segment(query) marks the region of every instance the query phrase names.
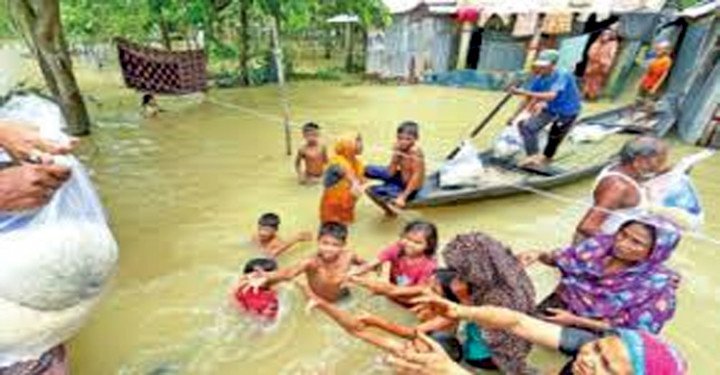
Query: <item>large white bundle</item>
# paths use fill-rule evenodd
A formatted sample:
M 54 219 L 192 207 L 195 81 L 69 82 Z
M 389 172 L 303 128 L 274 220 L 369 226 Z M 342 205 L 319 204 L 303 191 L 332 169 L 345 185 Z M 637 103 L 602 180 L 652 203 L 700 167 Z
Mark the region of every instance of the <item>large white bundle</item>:
M 477 149 L 468 141 L 464 141 L 456 155 L 450 160 L 440 169 L 439 180 L 440 187 L 444 188 L 457 187 L 476 186 L 484 173 L 484 167 L 478 155 Z
M 22 360 L 32 359 L 69 338 L 81 327 L 115 269 L 118 253 L 117 244 L 108 226 L 103 208 L 85 169 L 74 157 L 56 157 L 56 162 L 69 166 L 72 173 L 71 177 L 56 193 L 46 206 L 31 212 L 0 212 L 0 323 L 0 367 Z M 18 96 L 0 111 L 0 119 L 31 121 L 46 138 L 58 141 L 69 141 L 60 130 L 65 125 L 59 110 L 52 102 L 34 96 Z

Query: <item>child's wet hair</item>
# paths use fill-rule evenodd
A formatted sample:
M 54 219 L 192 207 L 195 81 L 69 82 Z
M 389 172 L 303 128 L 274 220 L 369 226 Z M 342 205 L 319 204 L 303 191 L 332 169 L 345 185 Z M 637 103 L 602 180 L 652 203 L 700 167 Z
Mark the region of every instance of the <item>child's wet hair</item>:
M 261 215 L 258 221 L 258 225 L 264 227 L 268 227 L 276 229 L 278 229 L 281 223 L 280 218 L 277 214 L 273 213 L 266 213 L 262 215 Z
M 312 122 L 307 122 L 309 123 L 305 123 L 302 128 L 302 132 L 305 133 L 312 131 L 318 131 L 320 130 L 320 126 L 316 123 Z
M 397 135 L 403 134 L 410 135 L 417 139 L 419 138 L 419 124 L 413 121 L 405 121 L 400 124 L 397 129 Z
M 247 274 L 252 273 L 259 269 L 265 272 L 272 272 L 277 270 L 278 268 L 277 262 L 275 260 L 267 258 L 255 258 L 248 261 L 244 266 L 243 274 Z
M 143 106 L 148 105 L 154 98 L 154 96 L 153 95 L 148 93 L 143 95 L 141 103 Z
M 429 335 L 431 338 L 441 346 L 452 360 L 457 363 L 462 361 L 463 357 L 463 350 L 462 345 L 455 335 L 444 332 L 436 332 Z
M 347 226 L 341 223 L 333 222 L 327 222 L 322 224 L 319 230 L 318 235 L 318 239 L 324 236 L 330 236 L 334 238 L 339 240 L 344 243 L 347 241 L 348 234 L 348 230 Z
M 438 235 L 436 226 L 432 223 L 428 221 L 422 220 L 415 220 L 408 223 L 404 228 L 402 234 L 404 235 L 413 232 L 423 232 L 427 246 L 424 251 L 424 254 L 429 257 L 435 255 L 437 249 L 438 239 Z

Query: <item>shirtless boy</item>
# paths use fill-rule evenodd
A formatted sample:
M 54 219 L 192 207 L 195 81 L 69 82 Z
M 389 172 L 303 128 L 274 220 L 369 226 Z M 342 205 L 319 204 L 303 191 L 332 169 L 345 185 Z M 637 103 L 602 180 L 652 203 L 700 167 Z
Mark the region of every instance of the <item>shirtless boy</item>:
M 348 234 L 347 227 L 343 224 L 328 222 L 321 226 L 318 236 L 318 250 L 316 255 L 293 266 L 281 269 L 275 272 L 267 273 L 260 271 L 247 276 L 241 282 L 241 286 L 245 288 L 257 288 L 274 285 L 285 281 L 289 281 L 304 273 L 307 279 L 308 284 L 312 291 L 322 299 L 332 302 L 336 302 L 350 295 L 344 284 L 348 273 L 353 265 L 359 265 L 364 263 L 359 257 L 345 248 Z
M 278 234 L 280 219 L 278 215 L 274 213 L 265 213 L 259 218 L 258 223 L 257 233 L 252 236 L 252 243 L 259 248 L 266 255 L 271 258 L 275 258 L 300 243 L 313 240 L 311 232 L 301 232 L 286 242 Z
M 303 136 L 305 143 L 298 151 L 295 161 L 295 169 L 297 173 L 300 184 L 306 184 L 315 183 L 319 181 L 323 174 L 324 168 L 328 161 L 327 151 L 325 146 L 320 142 L 320 126 L 311 122 L 304 125 L 302 129 Z
M 423 152 L 417 142 L 419 138 L 419 126 L 416 122 L 407 121 L 400 124 L 397 130 L 396 141 L 389 166 L 367 166 L 365 173 L 367 178 L 383 181 L 382 185 L 371 187 L 368 192 L 369 197 L 383 208 L 389 216 L 395 214 L 387 203 L 401 209 L 405 207 L 408 200 L 412 200 L 423 185 L 425 176 L 425 165 Z

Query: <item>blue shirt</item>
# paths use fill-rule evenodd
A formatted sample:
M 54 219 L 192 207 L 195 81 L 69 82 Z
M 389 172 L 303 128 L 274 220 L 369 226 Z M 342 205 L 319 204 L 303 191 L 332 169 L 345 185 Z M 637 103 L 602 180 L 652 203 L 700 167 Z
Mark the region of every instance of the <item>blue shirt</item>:
M 551 101 L 547 102 L 547 110 L 551 115 L 568 116 L 575 116 L 579 114 L 581 109 L 581 96 L 576 79 L 573 75 L 563 70 L 555 69 L 552 73 L 546 76 L 535 76 L 529 85 L 529 90 L 533 92 L 548 92 L 552 91 L 557 93 L 556 97 Z

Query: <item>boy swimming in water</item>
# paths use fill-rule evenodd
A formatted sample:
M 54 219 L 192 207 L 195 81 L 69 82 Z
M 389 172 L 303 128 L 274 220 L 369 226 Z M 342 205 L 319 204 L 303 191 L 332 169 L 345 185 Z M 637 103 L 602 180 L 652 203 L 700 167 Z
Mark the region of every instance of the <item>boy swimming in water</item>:
M 301 232 L 288 241 L 284 241 L 279 237 L 278 232 L 280 223 L 280 219 L 278 215 L 274 213 L 264 213 L 259 219 L 257 233 L 252 238 L 252 243 L 261 249 L 264 254 L 272 258 L 276 258 L 293 247 L 302 242 L 312 241 L 312 234 L 309 232 Z
M 425 166 L 424 155 L 417 142 L 419 138 L 419 125 L 411 121 L 407 121 L 400 124 L 396 133 L 396 141 L 390 163 L 387 167 L 381 166 L 368 166 L 365 170 L 365 177 L 382 181 L 383 185 L 373 186 L 368 191 L 368 196 L 391 216 L 395 215 L 393 207 L 403 209 L 406 205 L 408 200 L 412 199 L 423 186 L 425 175 Z
M 298 150 L 295 161 L 295 169 L 297 173 L 300 184 L 309 184 L 318 182 L 323 174 L 325 166 L 328 162 L 327 150 L 324 144 L 320 140 L 320 126 L 311 122 L 305 124 L 302 129 L 302 132 L 305 144 Z
M 244 278 L 241 282 L 241 288 L 259 288 L 265 286 L 271 286 L 284 281 L 289 281 L 304 273 L 308 283 L 313 292 L 325 300 L 335 302 L 349 296 L 349 291 L 344 285 L 347 276 L 352 266 L 365 264 L 358 256 L 345 248 L 348 234 L 347 226 L 339 223 L 329 222 L 321 225 L 318 236 L 318 250 L 316 255 L 293 266 L 269 273 L 259 271 Z
M 238 309 L 251 316 L 270 321 L 275 320 L 278 314 L 279 308 L 279 302 L 277 292 L 269 287 L 258 288 L 250 290 L 239 287 L 234 291 L 234 301 Z M 260 258 L 256 258 L 247 262 L 244 267 L 243 274 L 248 275 L 258 271 L 267 272 L 272 272 L 278 269 L 277 263 L 274 259 Z

